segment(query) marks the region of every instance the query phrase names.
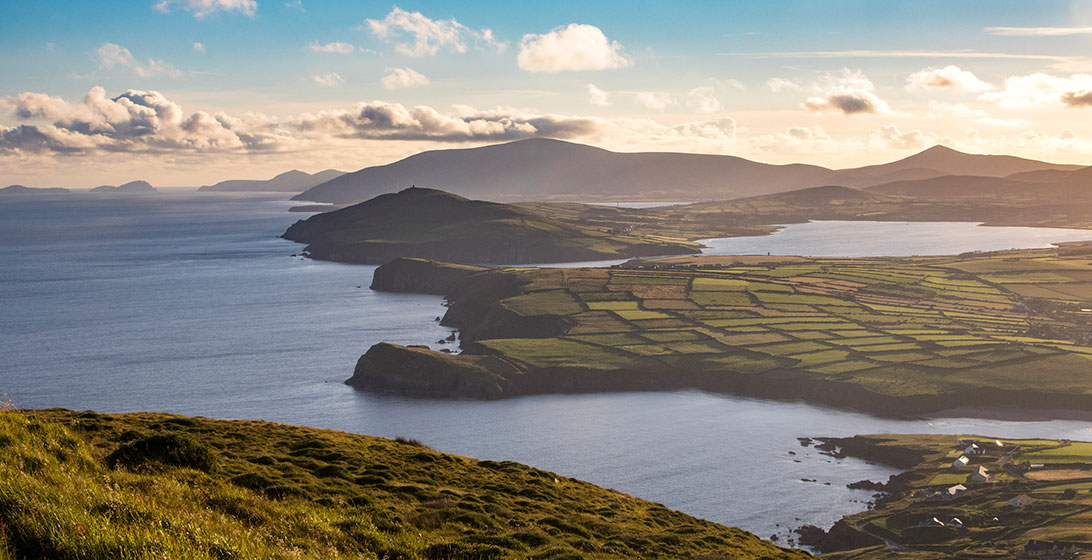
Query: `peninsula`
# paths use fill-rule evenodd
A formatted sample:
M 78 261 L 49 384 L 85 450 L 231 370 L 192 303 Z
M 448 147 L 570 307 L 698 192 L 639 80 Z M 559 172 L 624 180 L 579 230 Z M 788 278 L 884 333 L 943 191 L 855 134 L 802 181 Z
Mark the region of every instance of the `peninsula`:
M 360 264 L 380 264 L 399 257 L 416 257 L 470 264 L 515 264 L 602 260 L 641 256 L 693 254 L 699 251 L 700 245 L 682 239 L 659 236 L 638 236 L 610 230 L 563 223 L 513 205 L 471 200 L 439 190 L 410 187 L 397 193 L 382 195 L 360 204 L 321 214 L 296 222 L 282 236 L 287 239 L 308 244 L 306 251 L 312 258 Z
M 460 328 L 463 354 L 456 355 L 379 343 L 362 356 L 349 383 L 371 389 L 446 396 L 497 398 L 524 394 L 694 388 L 776 399 L 796 399 L 888 415 L 913 415 L 960 407 L 1005 407 L 1092 410 L 1092 391 L 1086 381 L 1092 362 L 1092 246 L 1076 243 L 1059 248 L 924 258 L 678 257 L 639 261 L 611 268 L 545 269 L 488 269 L 401 258 L 376 269 L 373 289 L 443 294 L 451 302 L 443 323 Z

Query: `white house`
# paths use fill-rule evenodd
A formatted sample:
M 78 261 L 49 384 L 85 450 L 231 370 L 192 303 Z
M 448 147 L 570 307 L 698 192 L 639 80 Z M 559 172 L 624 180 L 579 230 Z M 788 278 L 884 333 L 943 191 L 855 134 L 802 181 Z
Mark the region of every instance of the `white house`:
M 953 526 L 957 528 L 964 528 L 965 524 L 958 518 L 953 518 L 948 522 L 948 526 Z
M 918 527 L 943 527 L 946 525 L 936 517 L 925 519 L 918 523 Z
M 948 496 L 952 496 L 953 497 L 961 494 L 967 491 L 967 487 L 961 484 L 957 484 L 946 489 L 945 492 Z
M 969 465 L 969 457 L 963 455 L 958 458 L 951 463 L 952 468 L 960 468 Z
M 985 452 L 984 448 L 980 447 L 977 443 L 973 443 L 964 449 L 963 453 L 966 455 L 983 455 Z

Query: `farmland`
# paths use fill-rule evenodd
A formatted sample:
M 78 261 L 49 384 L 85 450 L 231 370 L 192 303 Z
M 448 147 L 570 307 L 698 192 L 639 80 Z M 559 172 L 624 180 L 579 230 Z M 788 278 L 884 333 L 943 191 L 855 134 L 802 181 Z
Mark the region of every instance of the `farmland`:
M 907 469 L 883 485 L 884 493 L 874 509 L 845 517 L 828 534 L 811 530 L 811 539 L 803 538 L 838 559 L 975 557 L 980 558 L 1009 558 L 1022 556 L 1023 548 L 1030 540 L 1066 542 L 1079 551 L 1092 549 L 1092 467 L 1092 444 L 1062 440 L 1015 440 L 976 436 L 912 435 L 872 435 L 826 440 L 818 446 L 834 456 L 853 455 Z M 990 474 L 986 482 L 969 481 L 969 476 L 981 466 Z M 953 467 L 952 462 L 961 457 L 968 457 L 968 465 Z
M 654 389 L 689 387 L 792 398 L 803 385 L 818 399 L 846 390 L 896 411 L 917 411 L 961 405 L 1034 404 L 1041 396 L 1061 407 L 1091 408 L 1092 349 L 1089 300 L 1069 295 L 1092 292 L 1092 257 L 1051 249 L 940 257 L 849 259 L 785 257 L 678 257 L 632 262 L 619 267 L 571 269 L 464 269 L 462 280 L 442 291 L 452 299 L 446 322 L 463 329 L 463 357 L 495 356 L 519 372 L 497 393 L 470 396 L 498 397 L 522 392 Z M 384 287 L 384 278 L 409 265 L 444 271 L 447 265 L 402 259 L 379 269 L 376 288 L 413 291 L 413 283 Z M 1029 285 L 1050 291 L 1030 295 L 1022 290 Z

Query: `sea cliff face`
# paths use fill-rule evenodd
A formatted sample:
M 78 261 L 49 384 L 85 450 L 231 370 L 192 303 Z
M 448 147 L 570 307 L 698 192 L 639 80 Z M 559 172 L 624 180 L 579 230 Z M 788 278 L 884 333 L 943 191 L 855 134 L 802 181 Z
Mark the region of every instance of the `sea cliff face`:
M 375 390 L 412 394 L 485 399 L 498 398 L 504 395 L 511 383 L 503 374 L 516 374 L 515 368 L 500 361 L 483 356 L 451 356 L 429 351 L 425 348 L 406 347 L 385 343 L 381 343 L 374 346 L 358 360 L 353 376 L 346 383 L 350 385 Z

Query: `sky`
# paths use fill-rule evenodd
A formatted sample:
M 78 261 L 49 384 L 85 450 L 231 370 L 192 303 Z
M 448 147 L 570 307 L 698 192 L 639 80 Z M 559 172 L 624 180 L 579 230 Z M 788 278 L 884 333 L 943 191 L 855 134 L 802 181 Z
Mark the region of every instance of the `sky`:
M 0 185 L 86 187 L 144 179 L 160 186 L 195 186 L 232 178 L 266 178 L 293 168 L 311 172 L 332 168 L 348 171 L 386 163 L 426 150 L 470 147 L 539 136 L 557 138 L 622 151 L 681 151 L 733 155 L 770 163 L 804 162 L 840 169 L 895 160 L 940 143 L 970 153 L 1002 153 L 1063 163 L 1092 164 L 1092 1 L 889 2 L 863 1 L 606 2 L 560 1 L 517 4 L 481 1 L 189 0 L 68 1 L 0 2 Z

